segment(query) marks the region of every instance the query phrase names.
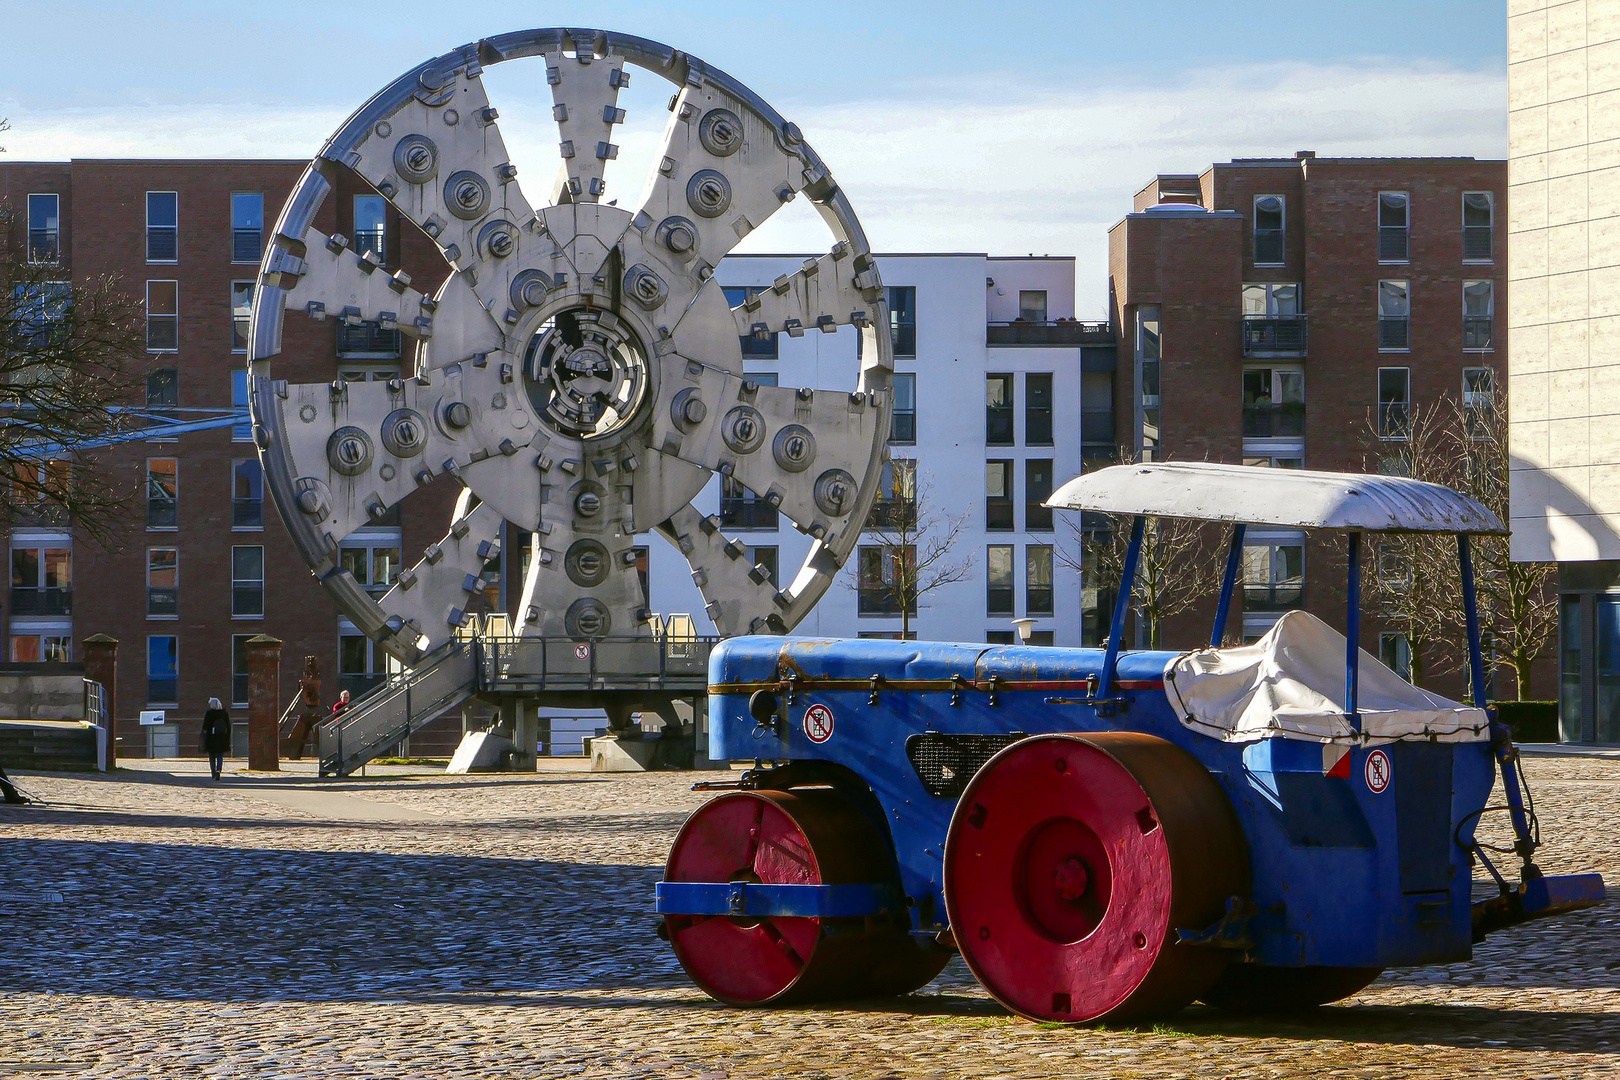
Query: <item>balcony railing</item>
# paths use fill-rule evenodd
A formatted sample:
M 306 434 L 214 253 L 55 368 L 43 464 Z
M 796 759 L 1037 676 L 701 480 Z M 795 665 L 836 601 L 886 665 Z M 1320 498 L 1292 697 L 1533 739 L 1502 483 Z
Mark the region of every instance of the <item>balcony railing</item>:
M 1086 322 L 1070 319 L 1062 319 L 1039 322 L 1019 321 L 987 323 L 987 342 L 988 346 L 1108 344 L 1114 339 L 1109 324 L 1105 322 Z
M 41 230 L 28 230 L 28 261 L 33 264 L 57 264 L 60 260 L 60 233 L 54 229 L 45 229 Z
M 1026 409 L 1025 422 L 1025 446 L 1053 446 L 1053 427 L 1052 410 L 1048 407 L 1031 407 Z
M 1254 262 L 1258 265 L 1282 265 L 1285 261 L 1285 235 L 1282 229 L 1263 229 L 1255 228 L 1254 233 Z
M 148 616 L 175 616 L 178 612 L 178 588 L 160 588 L 148 587 Z
M 1026 590 L 1026 614 L 1031 616 L 1044 615 L 1049 616 L 1053 614 L 1053 589 L 1049 586 L 1029 586 Z
M 986 600 L 986 614 L 991 617 L 1000 616 L 1011 617 L 1014 612 L 1014 591 L 1013 586 L 987 585 Z
M 1025 505 L 1025 531 L 1033 532 L 1040 531 L 1053 531 L 1053 509 L 1044 505 L 1045 498 L 1050 496 L 1048 491 L 1048 495 L 1030 499 Z
M 170 226 L 154 226 L 147 229 L 147 262 L 177 262 L 177 228 Z
M 1303 586 L 1301 582 L 1284 582 L 1265 584 L 1244 584 L 1244 601 L 1246 609 L 1254 611 L 1273 611 L 1297 608 L 1303 603 Z
M 337 325 L 336 350 L 338 357 L 346 359 L 399 359 L 402 354 L 402 333 L 397 329 L 385 329 L 377 322 L 362 322 L 354 326 L 340 321 Z
M 147 317 L 147 351 L 174 351 L 178 349 L 178 316 L 157 316 Z
M 1014 502 L 1009 498 L 986 498 L 986 529 L 997 531 L 1011 531 L 1014 527 Z
M 902 411 L 897 409 L 892 415 L 890 442 L 901 444 L 914 444 L 916 440 L 916 415 L 914 410 Z
M 1014 446 L 1014 420 L 1013 411 L 1010 407 L 998 406 L 986 406 L 986 444 L 994 446 Z
M 170 528 L 177 527 L 177 499 L 148 499 L 147 516 L 148 528 Z
M 1405 226 L 1379 226 L 1379 261 L 1384 262 L 1403 262 L 1409 259 L 1409 233 Z
M 242 528 L 263 527 L 263 499 L 251 498 L 239 498 L 232 501 L 233 516 L 233 527 Z
M 1407 349 L 1409 345 L 1409 318 L 1404 316 L 1392 317 L 1381 316 L 1378 321 L 1378 348 L 1383 349 Z
M 232 235 L 232 262 L 258 262 L 262 257 L 262 231 L 255 229 L 234 229 Z
M 11 615 L 68 615 L 72 613 L 72 588 L 12 587 L 11 592 Z
M 1481 226 L 1465 226 L 1463 230 L 1463 258 L 1468 261 L 1488 261 L 1493 259 L 1493 231 L 1490 225 Z
M 1463 320 L 1463 349 L 1471 351 L 1485 351 L 1492 349 L 1493 333 L 1493 317 L 1489 315 L 1477 316 L 1465 316 Z
M 1409 433 L 1409 402 L 1379 402 L 1378 423 L 1380 437 L 1394 439 L 1406 439 Z
M 869 615 L 900 615 L 900 604 L 894 588 L 863 586 L 858 589 L 858 614 Z M 913 599 L 910 614 L 915 615 L 917 610 Z
M 1245 437 L 1262 438 L 1304 435 L 1305 412 L 1303 404 L 1286 403 L 1275 405 L 1246 405 L 1243 409 L 1243 433 Z
M 1246 357 L 1306 356 L 1308 344 L 1308 315 L 1245 315 L 1243 323 L 1243 352 Z
M 779 526 L 779 513 L 776 507 L 764 499 L 750 498 L 722 498 L 720 502 L 720 514 L 722 527 L 740 530 L 776 530 Z

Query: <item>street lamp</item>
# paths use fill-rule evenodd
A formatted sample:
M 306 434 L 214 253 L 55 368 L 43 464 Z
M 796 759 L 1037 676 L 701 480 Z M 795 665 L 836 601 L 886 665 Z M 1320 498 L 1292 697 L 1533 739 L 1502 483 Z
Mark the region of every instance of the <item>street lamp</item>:
M 1019 642 L 1025 645 L 1029 644 L 1033 628 L 1037 620 L 1030 618 L 1012 619 L 1017 632 Z

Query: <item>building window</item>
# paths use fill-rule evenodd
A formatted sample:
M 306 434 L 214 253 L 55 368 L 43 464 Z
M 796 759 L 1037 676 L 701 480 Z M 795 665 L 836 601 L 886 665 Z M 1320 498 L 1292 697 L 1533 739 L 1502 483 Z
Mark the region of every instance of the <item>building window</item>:
M 349 691 L 352 700 L 357 700 L 385 681 L 388 673 L 387 653 L 377 647 L 363 634 L 356 632 L 341 632 L 339 640 L 339 660 L 338 691 Z
M 1464 262 L 1489 262 L 1493 260 L 1493 194 L 1489 192 L 1465 192 L 1462 196 L 1463 254 Z
M 1409 260 L 1409 196 L 1403 192 L 1381 192 L 1378 197 L 1378 258 L 1381 263 L 1403 263 Z
M 1466 280 L 1463 284 L 1463 347 L 1465 351 L 1491 351 L 1493 342 L 1494 295 L 1494 284 L 1492 280 Z
M 172 420 L 177 418 L 178 398 L 178 371 L 174 368 L 158 368 L 149 372 L 146 381 L 146 407 L 156 416 Z
M 1494 369 L 1487 367 L 1470 367 L 1463 370 L 1463 399 L 1465 428 L 1470 438 L 1489 439 L 1495 434 L 1495 421 Z
M 262 259 L 263 237 L 263 193 L 232 193 L 231 198 L 232 236 L 232 261 L 236 263 L 257 263 Z
M 387 329 L 378 321 L 363 321 L 353 324 L 338 319 L 335 329 L 335 350 L 338 357 L 345 360 L 364 359 L 399 360 L 403 352 L 403 336 L 399 328 Z M 388 379 L 398 376 L 397 366 L 377 373 L 379 379 Z
M 1026 396 L 1025 441 L 1026 446 L 1053 446 L 1053 377 L 1051 373 L 1028 373 L 1025 377 Z
M 1035 323 L 1045 323 L 1047 319 L 1047 292 L 1043 290 L 1020 290 L 1019 295 L 1019 320 Z
M 1243 373 L 1243 435 L 1248 438 L 1302 437 L 1304 433 L 1303 368 L 1247 368 Z
M 382 535 L 368 537 L 361 533 L 353 534 L 344 541 L 340 549 L 340 567 L 350 573 L 358 583 L 374 596 L 383 594 L 396 584 L 401 568 L 401 551 L 400 536 L 397 530 L 378 530 Z
M 1410 402 L 1410 369 L 1405 367 L 1393 368 L 1379 368 L 1378 373 L 1378 430 L 1380 438 L 1402 440 L 1407 439 Z
M 39 351 L 68 348 L 66 316 L 72 304 L 72 284 L 67 282 L 35 282 L 13 285 L 13 313 L 14 339 L 21 348 Z
M 1403 280 L 1380 280 L 1378 287 L 1378 343 L 1380 351 L 1407 351 L 1409 347 L 1410 302 L 1408 281 Z
M 147 263 L 177 263 L 178 207 L 178 196 L 176 192 L 146 192 L 147 214 Z
M 177 527 L 178 513 L 178 462 L 176 458 L 148 458 L 147 471 L 147 521 L 149 529 L 169 529 Z
M 1136 448 L 1141 461 L 1152 461 L 1157 459 L 1160 442 L 1160 369 L 1161 357 L 1160 310 L 1157 305 L 1140 307 L 1137 312 L 1137 338 L 1136 361 L 1139 391 L 1139 410 L 1140 420 Z
M 264 550 L 262 546 L 233 546 L 232 551 L 232 616 L 262 617 L 264 613 Z M 395 574 L 397 578 L 397 558 Z
M 1243 465 L 1256 467 L 1290 469 L 1303 469 L 1304 465 L 1302 452 L 1296 451 L 1284 451 L 1251 455 L 1246 453 L 1242 460 Z
M 915 549 L 913 545 L 861 545 L 858 550 L 858 615 L 897 615 L 901 613 L 901 601 L 909 575 L 906 571 L 915 561 Z M 916 596 L 912 593 L 904 596 L 909 615 L 916 615 Z
M 893 378 L 893 389 L 894 405 L 889 442 L 893 444 L 911 445 L 916 443 L 916 375 L 912 373 L 894 373 Z
M 173 352 L 178 350 L 178 282 L 171 280 L 151 280 L 146 283 L 146 304 L 147 348 L 149 352 Z
M 10 638 L 11 644 L 10 661 L 17 663 L 37 663 L 41 662 L 64 663 L 71 662 L 72 657 L 71 650 L 72 636 L 67 634 L 45 632 L 41 633 L 13 633 Z
M 1304 356 L 1307 348 L 1307 322 L 1302 310 L 1300 286 L 1296 283 L 1248 283 L 1243 286 L 1244 356 Z
M 53 265 L 60 262 L 61 252 L 60 219 L 60 196 L 56 194 L 28 194 L 27 199 L 27 262 L 37 265 Z
M 42 544 L 12 545 L 10 614 L 14 616 L 60 616 L 72 614 L 72 551 L 69 540 L 64 539 L 51 545 Z
M 166 618 L 178 618 L 178 549 L 170 547 L 148 548 L 147 585 L 147 617 Z
M 1095 462 L 1102 460 L 1112 461 L 1116 459 L 1114 399 L 1114 373 L 1105 371 L 1082 371 L 1081 376 L 1081 405 L 1082 471 L 1089 470 Z
M 1013 462 L 1009 460 L 992 460 L 986 462 L 986 529 L 993 531 L 1010 531 L 1014 529 L 1013 482 Z
M 1382 632 L 1379 636 L 1380 662 L 1404 680 L 1411 681 L 1411 655 L 1409 642 L 1405 634 L 1392 632 Z
M 231 637 L 231 668 L 232 674 L 231 703 L 232 707 L 243 708 L 249 705 L 249 684 L 247 643 L 253 635 L 239 634 Z
M 901 357 L 916 357 L 916 287 L 900 287 L 886 287 L 885 293 L 890 316 L 892 347 L 893 355 Z
M 723 476 L 721 480 L 720 503 L 721 526 L 731 529 L 750 531 L 770 531 L 779 528 L 778 509 L 765 499 L 760 497 L 733 478 Z
M 357 255 L 362 255 L 369 251 L 374 254 L 379 263 L 386 265 L 388 261 L 386 237 L 386 200 L 380 196 L 361 195 L 354 197 L 354 249 Z
M 986 613 L 989 617 L 1001 616 L 1011 617 L 1014 613 L 1014 547 L 1010 545 L 988 545 L 986 555 L 987 574 Z
M 763 575 L 764 582 L 779 588 L 779 546 L 756 546 L 747 548 L 747 556 L 754 567 L 757 575 Z
M 1299 606 L 1302 599 L 1304 570 L 1304 542 L 1302 537 L 1291 537 L 1286 539 L 1270 540 L 1259 538 L 1245 543 L 1243 551 L 1244 595 L 1245 609 L 1249 611 L 1275 611 Z
M 1014 446 L 1014 376 L 1010 374 L 988 374 L 986 378 L 986 444 L 993 446 Z
M 779 358 L 778 332 L 761 331 L 754 334 L 740 336 L 740 344 L 744 359 L 774 360 Z M 759 287 L 725 287 L 722 291 L 729 305 L 735 309 L 755 297 L 763 290 Z
M 256 458 L 233 460 L 232 473 L 232 527 L 238 529 L 254 529 L 263 527 L 263 483 L 261 462 Z
M 1016 632 L 1011 630 L 986 630 L 985 635 L 986 643 L 992 645 L 1012 645 L 1017 643 Z
M 1025 531 L 1053 531 L 1053 510 L 1043 504 L 1053 492 L 1053 459 L 1025 459 Z
M 1027 545 L 1026 550 L 1026 597 L 1025 614 L 1029 616 L 1053 615 L 1053 548 L 1048 545 Z
M 1285 197 L 1280 195 L 1257 195 L 1254 200 L 1254 265 L 1259 266 L 1282 266 L 1285 261 Z
M 178 637 L 174 635 L 156 635 L 147 637 L 147 692 L 146 697 L 148 705 L 178 705 Z
M 917 528 L 916 485 L 916 465 L 913 460 L 895 459 L 883 464 L 878 497 L 872 506 L 866 529 L 904 532 Z
M 232 406 L 239 416 L 239 421 L 232 425 L 232 440 L 236 442 L 252 442 L 252 425 L 249 410 L 249 376 L 246 370 L 239 369 L 232 372 Z
M 247 352 L 252 306 L 254 282 L 250 280 L 231 282 L 232 330 L 232 352 L 243 353 Z

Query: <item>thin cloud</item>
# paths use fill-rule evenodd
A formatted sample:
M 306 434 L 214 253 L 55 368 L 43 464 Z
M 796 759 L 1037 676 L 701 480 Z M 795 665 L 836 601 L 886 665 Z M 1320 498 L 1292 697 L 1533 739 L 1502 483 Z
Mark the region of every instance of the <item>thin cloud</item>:
M 1018 93 L 1019 78 L 983 76 L 950 86 L 920 86 L 871 100 L 807 104 L 785 108 L 832 167 L 878 250 L 1073 254 L 1078 258 L 1080 312 L 1101 316 L 1106 286 L 1106 229 L 1129 210 L 1132 193 L 1159 172 L 1199 172 L 1215 161 L 1248 156 L 1290 156 L 1299 148 L 1329 156 L 1506 155 L 1506 73 L 1373 60 L 1360 63 L 1290 64 L 1197 70 L 1148 86 L 1063 85 Z M 36 113 L 0 104 L 14 124 L 8 136 L 10 161 L 85 157 L 309 157 L 344 118 L 349 110 L 237 105 L 137 106 L 114 110 L 66 109 Z M 828 242 L 813 215 L 791 213 L 751 235 L 744 250 L 818 250 Z M 504 127 L 515 160 L 555 154 L 543 113 L 539 123 Z M 626 138 L 625 157 L 650 156 L 653 147 L 644 134 Z

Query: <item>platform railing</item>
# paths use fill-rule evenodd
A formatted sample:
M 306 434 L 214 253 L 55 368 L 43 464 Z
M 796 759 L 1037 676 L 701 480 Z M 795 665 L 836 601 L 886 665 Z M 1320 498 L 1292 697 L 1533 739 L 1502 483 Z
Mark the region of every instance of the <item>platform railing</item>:
M 347 775 L 476 693 L 479 688 L 479 643 L 475 638 L 455 639 L 428 656 L 418 667 L 392 676 L 366 696 L 354 702 L 338 720 L 322 724 L 318 730 L 321 775 Z
M 484 686 L 495 689 L 502 682 L 523 684 L 525 688 L 555 690 L 624 688 L 645 689 L 689 689 L 706 686 L 709 654 L 721 638 L 706 636 L 613 636 L 581 640 L 564 637 L 532 637 L 483 634 L 479 639 Z

